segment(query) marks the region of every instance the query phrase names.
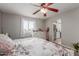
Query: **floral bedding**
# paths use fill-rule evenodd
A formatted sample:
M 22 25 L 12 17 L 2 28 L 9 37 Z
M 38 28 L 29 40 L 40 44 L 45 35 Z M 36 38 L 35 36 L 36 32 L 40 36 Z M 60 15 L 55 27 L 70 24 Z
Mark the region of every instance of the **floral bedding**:
M 8 37 L 8 36 L 4 34 L 0 34 L 0 56 L 8 54 L 10 51 L 11 53 L 12 48 L 13 50 L 15 46 L 15 44 L 12 39 Z
M 14 49 L 13 49 L 11 54 L 9 55 L 14 56 L 73 56 L 74 55 L 74 51 L 69 49 L 65 48 L 62 47 L 57 45 L 57 44 L 47 41 L 43 39 L 37 38 L 25 38 L 23 39 L 18 39 L 14 40 L 14 41 L 16 45 Z

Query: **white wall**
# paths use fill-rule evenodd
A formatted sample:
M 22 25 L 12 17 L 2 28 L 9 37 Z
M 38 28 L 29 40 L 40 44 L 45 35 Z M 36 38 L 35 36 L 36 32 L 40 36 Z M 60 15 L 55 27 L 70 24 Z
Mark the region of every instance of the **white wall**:
M 79 42 L 79 8 L 76 8 L 76 9 L 68 11 L 68 12 L 63 13 L 61 19 L 62 17 L 62 40 L 63 38 L 62 42 L 63 40 L 63 44 L 70 46 L 73 46 L 71 45 L 75 42 Z
M 52 24 L 55 20 L 60 19 L 62 20 L 62 44 L 72 47 L 72 44 L 75 42 L 79 42 L 79 8 L 75 9 L 72 10 L 68 11 L 67 11 L 61 14 L 55 16 L 51 18 L 46 20 L 46 27 L 49 26 L 50 27 L 50 31 L 49 36 L 50 34 L 50 39 L 52 42 L 53 38 L 52 39 L 53 35 L 52 33 L 54 33 L 52 31 L 53 27 L 52 29 Z

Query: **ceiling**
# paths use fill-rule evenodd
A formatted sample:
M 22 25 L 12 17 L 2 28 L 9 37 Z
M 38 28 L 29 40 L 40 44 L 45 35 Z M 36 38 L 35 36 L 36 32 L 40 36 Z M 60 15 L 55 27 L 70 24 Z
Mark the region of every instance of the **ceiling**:
M 50 7 L 54 8 L 52 7 L 59 9 L 59 12 L 57 13 L 49 11 L 47 13 L 47 17 L 44 17 L 42 13 L 40 12 L 36 13 L 38 14 L 33 15 L 33 11 L 34 12 L 38 9 L 40 9 L 40 7 L 33 6 L 36 5 L 40 6 L 40 3 L 0 3 L 0 10 L 3 12 L 11 13 L 15 14 L 24 15 L 22 16 L 27 16 L 35 18 L 45 19 L 51 17 L 55 15 L 69 10 L 72 9 L 79 7 L 79 3 L 55 3 L 50 6 Z

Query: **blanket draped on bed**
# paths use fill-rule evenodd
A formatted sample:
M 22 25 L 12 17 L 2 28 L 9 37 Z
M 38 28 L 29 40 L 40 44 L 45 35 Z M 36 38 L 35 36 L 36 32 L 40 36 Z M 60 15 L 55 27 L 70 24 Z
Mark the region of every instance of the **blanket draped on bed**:
M 55 44 L 55 43 L 50 42 L 43 39 L 37 38 L 26 38 L 22 39 L 18 39 L 14 40 L 14 41 L 16 45 L 15 49 L 12 50 L 13 53 L 9 55 L 17 56 L 21 56 L 19 55 L 26 56 L 73 56 L 74 55 L 74 51 L 72 50 L 70 50 L 66 48 L 64 48 Z

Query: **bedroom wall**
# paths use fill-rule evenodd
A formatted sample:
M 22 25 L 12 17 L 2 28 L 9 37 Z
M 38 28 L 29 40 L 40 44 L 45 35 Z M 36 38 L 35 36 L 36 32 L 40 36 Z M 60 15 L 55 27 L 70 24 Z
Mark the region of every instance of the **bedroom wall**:
M 70 10 L 65 12 L 61 14 L 59 14 L 51 18 L 46 20 L 46 27 L 49 26 L 50 27 L 50 31 L 49 36 L 50 34 L 50 40 L 53 41 L 53 33 L 52 35 L 53 32 L 52 31 L 53 27 L 52 29 L 52 24 L 55 20 L 60 19 L 62 20 L 62 44 L 64 44 L 64 45 L 72 47 L 72 44 L 75 42 L 79 42 L 79 8 L 75 8 L 77 9 Z
M 62 17 L 62 38 L 63 40 L 62 39 L 63 44 L 68 45 L 66 46 L 71 46 L 72 48 L 72 44 L 76 42 L 79 42 L 79 8 L 74 8 L 76 9 L 73 9 L 67 12 L 63 13 L 61 19 Z
M 4 11 L 1 15 L 2 19 L 2 25 L 1 23 L 2 27 L 2 32 L 4 33 L 8 33 L 11 38 L 16 39 L 22 37 L 22 33 L 21 35 L 22 31 L 22 25 L 21 27 L 22 23 L 23 18 L 26 18 L 27 20 L 31 19 L 30 20 L 36 21 L 36 27 L 39 28 L 44 28 L 44 25 L 43 20 L 39 19 L 32 18 L 30 17 L 26 17 L 14 14 L 4 13 Z M 28 35 L 27 33 L 26 35 Z

